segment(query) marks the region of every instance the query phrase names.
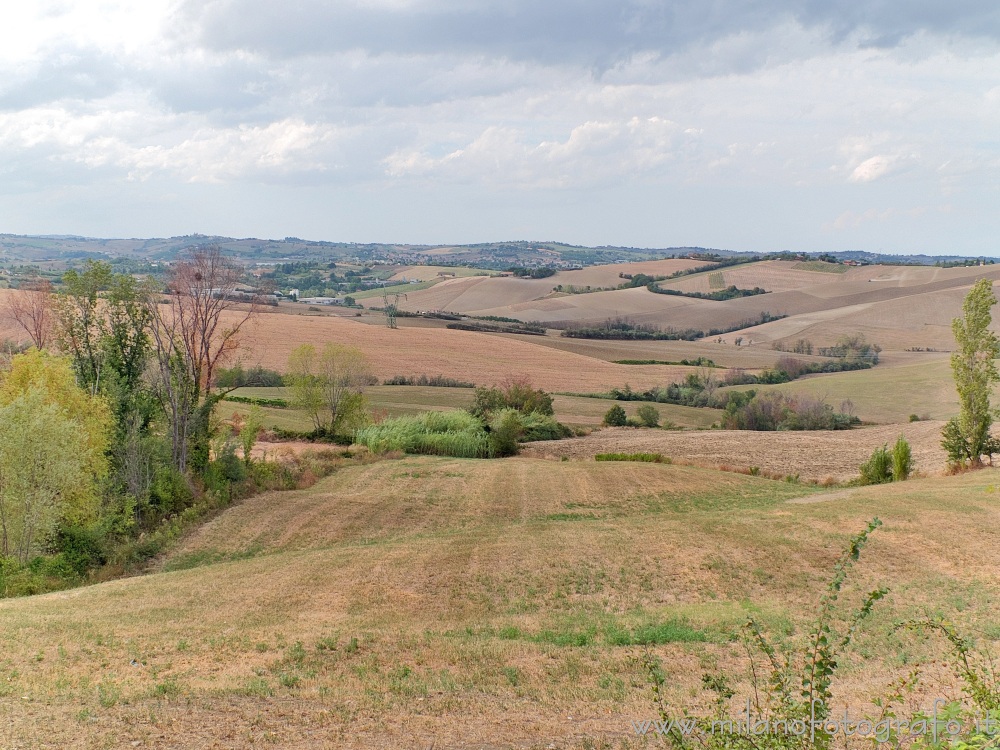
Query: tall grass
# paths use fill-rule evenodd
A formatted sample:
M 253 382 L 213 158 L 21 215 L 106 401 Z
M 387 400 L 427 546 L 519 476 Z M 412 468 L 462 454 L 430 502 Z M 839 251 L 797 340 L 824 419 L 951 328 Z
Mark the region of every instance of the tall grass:
M 423 454 L 470 458 L 491 458 L 516 454 L 518 441 L 560 439 L 570 435 L 571 431 L 551 417 L 537 413 L 524 414 L 514 409 L 505 409 L 492 413 L 488 429 L 480 419 L 465 411 L 436 411 L 390 419 L 358 430 L 354 442 L 366 446 L 374 452 L 400 451 L 413 454 Z
M 414 416 L 406 416 L 385 420 L 381 423 L 357 430 L 354 442 L 366 446 L 375 453 L 391 451 L 470 458 L 485 458 L 491 455 L 489 438 L 482 423 L 467 412 L 458 410 L 445 412 L 427 412 Z

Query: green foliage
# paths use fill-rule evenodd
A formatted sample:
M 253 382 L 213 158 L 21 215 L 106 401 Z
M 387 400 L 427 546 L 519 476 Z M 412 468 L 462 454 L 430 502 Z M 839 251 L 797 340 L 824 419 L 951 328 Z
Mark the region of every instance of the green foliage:
M 913 460 L 911 447 L 907 440 L 901 434 L 893 447 L 891 456 L 892 460 L 892 475 L 893 481 L 904 481 L 908 479 L 913 469 Z
M 470 458 L 492 458 L 517 454 L 519 441 L 558 439 L 570 436 L 570 430 L 549 416 L 536 412 L 523 413 L 513 408 L 504 408 L 493 412 L 486 423 L 466 411 L 426 412 L 420 415 L 388 419 L 378 424 L 367 426 L 357 431 L 355 441 L 375 452 L 400 451 L 407 453 L 441 455 Z
M 407 376 L 397 375 L 383 381 L 383 385 L 392 386 L 426 386 L 460 388 L 474 388 L 475 384 L 470 382 L 458 380 L 440 375 L 428 376 L 424 373 L 419 376 Z
M 251 463 L 251 452 L 259 433 L 263 427 L 263 413 L 259 406 L 254 405 L 251 409 L 239 433 L 239 439 L 243 454 L 243 459 L 245 464 Z
M 229 389 L 245 387 L 280 387 L 285 385 L 284 376 L 276 371 L 265 368 L 259 364 L 247 370 L 243 369 L 242 363 L 238 363 L 229 369 L 221 368 L 215 372 L 215 387 L 222 389 Z
M 659 427 L 660 419 L 659 411 L 655 407 L 650 404 L 642 404 L 637 410 L 636 414 L 643 426 L 651 428 Z
M 777 391 L 758 394 L 748 390 L 742 398 L 738 398 L 736 393 L 730 393 L 721 422 L 724 429 L 769 431 L 776 430 L 829 430 L 848 429 L 861 422 L 858 418 L 837 412 L 822 399 L 805 395 L 789 396 Z
M 1000 380 L 994 360 L 1000 355 L 1000 340 L 989 328 L 992 321 L 991 308 L 997 301 L 992 288 L 992 280 L 985 278 L 976 282 L 963 302 L 963 317 L 953 320 L 952 328 L 958 347 L 951 355 L 951 364 L 960 404 L 960 412 L 958 418 L 949 422 L 944 429 L 942 443 L 952 464 L 962 465 L 969 463 L 975 466 L 982 465 L 981 456 L 987 453 L 992 417 L 990 398 L 993 385 Z
M 741 289 L 733 285 L 711 292 L 690 292 L 677 289 L 659 287 L 654 281 L 645 286 L 649 291 L 660 294 L 689 297 L 714 301 L 721 301 L 759 295 L 769 293 L 764 289 L 758 286 L 751 289 Z
M 47 402 L 45 393 L 38 387 L 22 394 L 0 407 L 0 530 L 2 534 L 2 554 L 14 558 L 23 564 L 46 548 L 61 520 L 86 518 L 88 514 L 78 502 L 94 495 L 94 476 L 88 472 L 87 452 L 74 424 L 55 403 Z
M 627 416 L 624 409 L 619 405 L 616 404 L 609 409 L 605 414 L 603 420 L 603 424 L 607 426 L 616 427 L 625 426 L 627 423 Z
M 595 461 L 603 462 L 606 461 L 628 461 L 658 463 L 671 463 L 671 459 L 659 453 L 603 453 L 595 455 Z
M 505 409 L 514 409 L 524 414 L 535 413 L 551 417 L 554 413 L 552 396 L 541 389 L 534 389 L 527 378 L 512 378 L 507 380 L 498 387 L 476 387 L 473 405 L 469 408 L 469 412 L 480 419 L 488 420 L 493 412 Z
M 426 412 L 419 415 L 387 419 L 380 423 L 361 428 L 356 432 L 355 441 L 375 452 L 399 451 L 407 453 L 441 455 L 469 458 L 486 458 L 491 456 L 489 436 L 482 422 L 466 411 L 445 412 Z
M 337 434 L 349 434 L 369 421 L 368 402 L 363 393 L 365 387 L 377 381 L 371 373 L 368 363 L 361 351 L 355 348 L 329 343 L 318 353 L 310 343 L 297 347 L 289 357 L 287 381 L 291 392 L 293 405 L 309 414 L 316 428 Z
M 515 455 L 518 451 L 518 442 L 524 431 L 520 413 L 515 409 L 507 409 L 495 413 L 490 421 L 489 448 L 492 457 L 502 457 Z
M 876 448 L 867 461 L 860 466 L 861 482 L 866 485 L 887 483 L 892 481 L 892 473 L 893 457 L 886 445 Z

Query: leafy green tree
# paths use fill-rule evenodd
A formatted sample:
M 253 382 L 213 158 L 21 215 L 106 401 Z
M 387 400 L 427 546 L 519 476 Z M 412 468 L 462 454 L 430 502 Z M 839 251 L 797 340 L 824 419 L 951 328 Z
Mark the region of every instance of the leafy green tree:
M 319 354 L 311 344 L 300 345 L 289 356 L 287 380 L 291 391 L 293 405 L 309 414 L 317 430 L 324 430 L 333 434 L 345 434 L 364 424 L 368 415 L 368 404 L 363 392 L 365 387 L 375 382 L 366 358 L 358 348 L 328 343 Z
M 23 564 L 42 551 L 55 532 L 66 511 L 67 498 L 78 490 L 81 485 L 93 484 L 72 420 L 65 416 L 57 404 L 48 401 L 42 389 L 33 389 L 18 396 L 0 408 L 0 532 L 3 555 L 14 558 Z
M 1000 380 L 994 360 L 1000 355 L 1000 340 L 989 328 L 992 321 L 991 308 L 997 301 L 992 288 L 992 280 L 984 278 L 977 281 L 963 301 L 963 317 L 953 319 L 952 328 L 958 347 L 951 357 L 952 369 L 960 404 L 959 416 L 949 421 L 944 429 L 942 445 L 948 453 L 949 460 L 956 464 L 982 466 L 982 455 L 989 450 L 992 416 L 990 398 L 993 385 Z
M 82 272 L 73 269 L 63 274 L 63 290 L 56 299 L 57 341 L 60 349 L 71 356 L 80 385 L 95 395 L 98 391 L 101 381 L 104 359 L 102 342 L 107 330 L 107 323 L 100 306 L 100 296 L 110 285 L 114 274 L 109 263 L 102 261 L 87 261 Z
M 78 385 L 68 359 L 32 349 L 13 358 L 10 369 L 0 384 L 0 406 L 8 406 L 29 395 L 56 409 L 68 422 L 73 438 L 73 450 L 75 458 L 81 461 L 87 475 L 95 481 L 83 482 L 67 487 L 63 499 L 68 518 L 75 522 L 91 518 L 96 514 L 99 503 L 95 482 L 107 475 L 108 466 L 106 452 L 113 418 L 105 398 L 91 395 Z

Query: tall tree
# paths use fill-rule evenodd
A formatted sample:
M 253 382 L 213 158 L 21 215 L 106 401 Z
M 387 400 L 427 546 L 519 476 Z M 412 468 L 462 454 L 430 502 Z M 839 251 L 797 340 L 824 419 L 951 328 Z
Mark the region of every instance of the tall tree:
M 27 333 L 33 345 L 39 349 L 44 349 L 50 340 L 54 318 L 52 287 L 51 283 L 43 279 L 37 279 L 22 284 L 17 291 L 6 297 L 4 305 L 7 317 Z
M 83 273 L 73 269 L 63 275 L 64 290 L 56 298 L 57 330 L 57 341 L 60 349 L 72 356 L 79 384 L 95 395 L 100 388 L 104 357 L 101 341 L 106 333 L 106 319 L 99 306 L 101 293 L 108 288 L 114 275 L 109 263 L 101 261 L 87 261 Z
M 244 272 L 240 265 L 223 254 L 220 248 L 213 246 L 192 249 L 184 259 L 174 264 L 168 283 L 165 304 L 150 304 L 152 340 L 157 366 L 157 391 L 168 418 L 174 466 L 182 472 L 187 470 L 190 458 L 198 469 L 207 464 L 209 443 L 209 417 L 216 400 L 211 394 L 211 386 L 216 369 L 239 350 L 241 333 L 259 309 L 259 294 L 238 291 Z
M 944 430 L 943 444 L 953 462 L 978 466 L 982 464 L 982 455 L 993 452 L 990 437 L 992 414 L 990 400 L 993 385 L 1000 380 L 995 362 L 1000 353 L 1000 341 L 990 327 L 992 321 L 991 308 L 997 303 L 991 279 L 983 278 L 975 283 L 963 302 L 963 316 L 953 320 L 952 328 L 958 347 L 951 357 L 951 364 L 960 404 L 959 416 L 949 421 Z

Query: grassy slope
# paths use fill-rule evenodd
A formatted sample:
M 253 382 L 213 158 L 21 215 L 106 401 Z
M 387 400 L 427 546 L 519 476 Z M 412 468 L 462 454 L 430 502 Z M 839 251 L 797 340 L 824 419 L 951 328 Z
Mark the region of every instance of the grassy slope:
M 256 498 L 228 511 L 191 538 L 166 567 L 190 568 L 29 599 L 0 602 L 4 712 L 0 741 L 32 737 L 37 746 L 253 746 L 275 742 L 284 747 L 464 747 L 537 746 L 555 738 L 561 747 L 588 747 L 586 736 L 627 739 L 630 718 L 652 718 L 643 647 L 616 645 L 645 626 L 674 621 L 660 636 L 650 652 L 663 660 L 674 699 L 687 706 L 702 699 L 696 688 L 702 672 L 737 666 L 741 658 L 726 638 L 751 611 L 774 633 L 801 627 L 844 540 L 876 512 L 885 520 L 844 597 L 852 604 L 862 590 L 890 581 L 895 592 L 858 644 L 868 659 L 846 658 L 844 699 L 859 701 L 936 650 L 936 643 L 891 632 L 891 618 L 925 611 L 946 613 L 971 632 L 997 633 L 998 613 L 988 602 L 998 593 L 996 477 L 993 471 L 829 495 L 786 483 L 686 467 L 513 460 L 484 462 L 419 457 L 345 469 L 309 490 Z
M 463 409 L 473 404 L 473 389 L 412 386 L 376 386 L 365 390 L 374 410 L 393 416 L 410 415 L 433 410 Z M 615 403 L 609 400 L 556 395 L 554 399 L 555 418 L 567 424 L 579 426 L 596 426 L 600 424 L 605 413 Z M 709 427 L 719 416 L 717 411 L 655 403 L 663 421 L 668 420 L 681 427 Z M 313 426 L 305 414 L 293 409 L 263 408 L 267 426 L 275 426 L 287 429 L 308 430 Z M 289 398 L 287 388 L 244 388 L 236 390 L 233 395 L 263 398 Z M 219 408 L 220 415 L 227 416 L 235 412 L 245 416 L 251 408 L 244 404 L 225 402 Z M 628 416 L 634 416 L 641 403 L 628 403 L 624 405 Z
M 938 420 L 947 419 L 958 413 L 958 403 L 948 355 L 936 355 L 935 359 L 896 366 L 882 365 L 866 370 L 809 376 L 793 382 L 776 386 L 745 386 L 738 389 L 752 388 L 759 391 L 776 390 L 794 394 L 802 393 L 825 398 L 836 409 L 847 398 L 853 402 L 856 414 L 864 420 L 883 423 L 906 422 L 911 414 Z

